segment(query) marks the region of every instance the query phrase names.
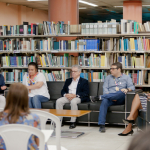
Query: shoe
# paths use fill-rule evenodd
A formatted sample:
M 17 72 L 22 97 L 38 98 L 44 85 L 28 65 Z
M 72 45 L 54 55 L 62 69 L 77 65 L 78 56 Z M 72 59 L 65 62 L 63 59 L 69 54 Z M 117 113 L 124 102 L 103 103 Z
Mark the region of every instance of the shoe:
M 95 102 L 99 101 L 99 100 L 98 96 L 90 96 L 90 98 L 91 102 L 95 103 Z
M 100 125 L 99 131 L 103 133 L 105 132 L 105 125 Z
M 128 123 L 134 124 L 136 122 L 133 120 L 123 119 L 123 122 L 126 124 L 130 124 Z
M 71 124 L 69 128 L 70 129 L 72 129 L 76 127 L 76 123 L 74 122 L 72 123 Z
M 131 135 L 135 132 L 132 130 L 126 134 L 123 134 L 121 133 L 117 135 L 121 136 L 126 136 L 130 134 L 131 134 Z

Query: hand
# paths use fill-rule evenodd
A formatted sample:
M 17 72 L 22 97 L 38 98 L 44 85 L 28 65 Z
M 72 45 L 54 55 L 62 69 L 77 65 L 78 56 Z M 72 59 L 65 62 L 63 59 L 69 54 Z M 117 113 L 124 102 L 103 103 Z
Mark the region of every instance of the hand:
M 31 89 L 29 89 L 29 93 L 31 93 Z
M 127 89 L 121 89 L 122 92 L 126 94 L 128 91 Z
M 74 94 L 66 94 L 65 96 L 67 99 L 71 101 L 72 99 L 76 97 L 76 95 Z
M 2 85 L 1 90 L 5 90 L 7 87 L 8 86 L 3 86 Z

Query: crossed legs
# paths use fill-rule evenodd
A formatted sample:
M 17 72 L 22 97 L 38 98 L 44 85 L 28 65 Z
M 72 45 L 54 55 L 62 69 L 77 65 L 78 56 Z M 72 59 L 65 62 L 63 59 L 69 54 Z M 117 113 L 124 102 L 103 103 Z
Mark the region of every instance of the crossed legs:
M 139 95 L 137 94 L 136 94 L 132 102 L 132 104 L 130 114 L 127 118 L 129 120 L 136 120 L 136 117 L 137 119 L 139 109 L 142 109 L 142 107 Z M 125 134 L 131 131 L 132 129 L 132 125 L 130 122 L 128 125 L 122 133 Z

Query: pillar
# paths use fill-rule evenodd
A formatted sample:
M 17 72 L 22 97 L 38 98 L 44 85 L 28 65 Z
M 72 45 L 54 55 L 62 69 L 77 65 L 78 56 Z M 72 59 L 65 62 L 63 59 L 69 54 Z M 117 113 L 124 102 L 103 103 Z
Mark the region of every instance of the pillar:
M 79 4 L 78 0 L 48 0 L 48 15 L 50 23 L 52 21 L 54 21 L 56 23 L 59 21 L 64 21 L 65 24 L 68 24 L 68 21 L 70 21 L 70 25 L 73 24 L 71 25 L 75 24 L 79 24 Z M 72 40 L 77 38 L 75 37 L 60 37 L 56 39 L 59 41 L 60 40 Z M 76 54 L 71 54 L 76 56 L 78 55 Z
M 123 4 L 123 19 L 130 20 L 134 20 L 140 23 L 142 23 L 142 2 L 140 1 L 124 1 Z

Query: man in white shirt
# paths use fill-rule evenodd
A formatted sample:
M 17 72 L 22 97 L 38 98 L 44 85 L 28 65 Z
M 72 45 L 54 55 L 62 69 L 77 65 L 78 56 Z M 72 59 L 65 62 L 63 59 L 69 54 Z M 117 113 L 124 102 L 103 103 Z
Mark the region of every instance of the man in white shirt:
M 64 97 L 59 98 L 56 102 L 56 109 L 63 109 L 64 104 L 66 103 L 70 103 L 71 107 L 71 110 L 78 110 L 78 108 L 77 104 L 81 103 L 82 102 L 86 102 L 90 101 L 89 96 L 89 89 L 88 82 L 87 80 L 80 77 L 81 69 L 81 67 L 77 65 L 73 65 L 75 66 L 72 66 L 72 78 L 70 78 L 66 80 L 63 88 L 61 92 L 61 95 Z M 72 129 L 76 127 L 76 117 L 71 117 L 71 124 L 69 128 Z

